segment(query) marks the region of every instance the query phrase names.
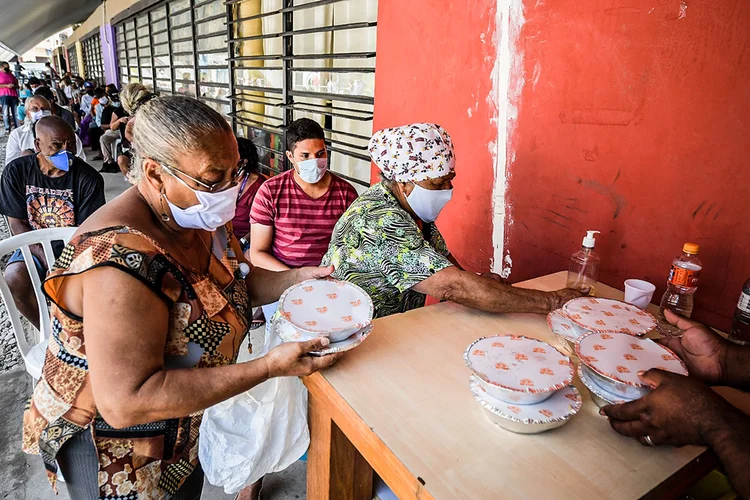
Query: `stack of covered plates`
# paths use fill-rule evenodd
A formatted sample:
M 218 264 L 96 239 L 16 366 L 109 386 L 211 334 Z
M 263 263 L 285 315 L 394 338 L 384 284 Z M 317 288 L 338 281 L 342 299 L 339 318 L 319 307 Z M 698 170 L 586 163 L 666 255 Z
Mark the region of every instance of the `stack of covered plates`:
M 624 333 L 635 336 L 642 336 L 654 329 L 657 325 L 656 319 L 649 313 L 629 304 L 611 299 L 587 297 L 570 300 L 563 307 L 552 312 L 548 315 L 547 319 L 550 330 L 556 334 L 562 345 L 571 355 L 575 352 L 575 347 L 582 337 L 591 333 Z
M 489 419 L 505 429 L 515 432 L 528 434 L 542 432 L 564 425 L 581 408 L 581 396 L 573 385 L 573 366 L 569 358 L 550 345 L 534 339 L 515 335 L 499 335 L 479 339 L 470 344 L 464 354 L 465 363 L 471 372 L 470 388 L 477 402 L 484 408 Z
M 273 324 L 274 329 L 284 342 L 311 340 L 318 337 L 328 337 L 331 342 L 327 348 L 314 354 L 325 355 L 350 350 L 363 342 L 372 331 L 373 305 L 371 298 L 358 286 L 348 282 L 330 279 L 324 280 L 309 280 L 290 287 L 281 296 Z
M 638 375 L 640 371 L 656 368 L 684 375 L 689 374 L 683 362 L 669 349 L 649 339 L 636 337 L 625 333 L 593 333 L 582 337 L 576 345 L 576 351 L 581 361 L 578 368 L 578 373 L 581 380 L 590 391 L 595 402 L 600 406 L 608 404 L 617 404 L 634 400 L 644 396 L 650 391 L 650 387 L 643 383 Z

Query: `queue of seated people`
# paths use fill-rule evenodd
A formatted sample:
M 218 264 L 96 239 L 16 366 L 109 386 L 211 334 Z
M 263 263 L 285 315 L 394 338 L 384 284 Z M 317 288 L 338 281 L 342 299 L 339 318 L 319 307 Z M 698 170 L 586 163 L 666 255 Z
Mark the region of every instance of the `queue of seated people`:
M 180 238 L 192 230 L 210 254 L 214 249 L 214 236 L 207 245 L 200 234 L 228 234 L 227 246 L 237 245 L 254 268 L 275 272 L 250 276 L 264 276 L 273 297 L 259 300 L 270 324 L 281 287 L 270 282 L 286 276 L 310 277 L 311 267 L 361 286 L 373 299 L 376 318 L 424 306 L 426 295 L 495 313 L 516 312 L 547 313 L 581 293 L 567 289 L 549 292 L 511 288 L 496 275 L 465 272 L 447 247 L 434 221 L 451 198 L 457 162 L 450 135 L 439 125 L 422 123 L 376 131 L 368 150 L 383 179 L 359 196 L 348 181 L 330 172 L 324 130 L 317 122 L 303 117 L 288 126 L 286 155 L 293 168 L 269 179 L 259 172 L 258 150 L 249 139 L 226 137 L 225 124 L 203 105 L 183 97 L 157 98 L 144 87 L 132 84 L 123 90 L 124 114 L 109 103 L 120 98 L 113 89 L 90 89 L 81 95 L 79 105 L 88 120 L 89 141 L 93 123 L 103 130 L 98 137 L 104 158 L 119 163 L 114 151 L 103 152 L 117 130 L 130 143 L 127 160 L 134 186 L 111 204 L 119 206 L 127 200 L 145 210 L 154 221 L 114 234 L 113 240 L 131 241 L 135 230 L 147 234 L 154 223 Z M 657 389 L 640 401 L 603 409 L 617 432 L 642 440 L 651 435 L 655 444 L 712 446 L 722 460 L 736 489 L 742 494 L 750 495 L 745 469 L 750 463 L 748 417 L 710 393 L 705 384 L 727 383 L 747 389 L 750 378 L 750 349 L 731 346 L 704 327 L 675 316 L 667 317 L 686 332 L 682 338 L 668 341 L 696 377 L 665 376 L 661 371 L 647 374 Z M 1 212 L 8 217 L 14 234 L 50 226 L 79 226 L 104 204 L 102 177 L 79 156 L 79 139 L 64 116 L 54 116 L 55 97 L 43 91 L 26 100 L 30 137 L 19 138 L 18 155 L 8 163 L 0 181 Z M 14 254 L 5 273 L 20 311 L 37 326 L 35 299 L 20 256 Z M 225 388 L 213 387 L 220 396 L 194 390 L 196 402 L 177 401 L 173 412 L 167 402 L 157 418 L 177 418 L 184 407 L 194 411 L 248 389 L 239 383 Z M 209 153 L 218 144 L 236 145 L 237 152 L 226 153 L 227 172 L 232 182 L 208 181 L 207 175 L 226 177 L 219 171 L 210 174 L 203 163 L 224 160 Z M 201 129 L 203 136 L 165 137 L 171 124 Z M 187 344 L 206 342 L 185 337 L 184 353 L 168 342 L 163 356 L 192 353 Z M 128 265 L 155 262 L 153 256 L 132 251 Z M 180 486 L 196 488 L 191 467 L 175 481 Z M 24 443 L 44 440 L 43 428 L 29 428 Z M 238 498 L 257 498 L 262 479 L 241 492 Z M 165 147 L 165 159 L 156 159 L 137 149 Z M 108 227 L 102 209 L 87 228 Z M 170 258 L 187 269 L 179 260 L 191 257 L 179 249 Z M 45 277 L 44 258 L 35 258 L 36 272 Z M 198 166 L 166 160 L 171 157 L 196 160 Z M 72 245 L 89 245 L 86 235 L 78 235 Z M 193 286 L 199 294 L 209 290 L 202 282 Z M 59 464 L 66 464 L 64 446 L 58 455 Z M 180 107 L 194 107 L 194 113 L 179 114 Z M 201 372 L 202 363 L 181 365 Z M 100 410 L 103 418 L 109 416 L 110 402 Z M 189 313 L 181 320 L 186 328 L 194 314 Z M 45 410 L 31 407 L 29 419 Z M 78 397 L 61 387 L 61 397 Z M 188 248 L 203 256 L 201 244 Z M 248 277 L 248 292 L 252 298 L 255 289 Z M 195 346 L 203 357 L 216 355 Z M 262 316 L 255 315 L 252 324 L 262 325 Z M 73 469 L 63 471 L 66 477 L 76 477 Z M 193 263 L 196 270 L 202 267 L 202 257 Z M 232 311 L 249 309 L 237 303 Z M 316 364 L 303 373 L 328 365 Z M 98 485 L 105 495 L 107 482 Z M 102 384 L 105 373 L 95 375 Z M 177 305 L 178 290 L 171 300 Z
M 107 86 L 108 94 L 100 87 L 94 93 L 85 90 L 94 88 L 92 84 L 78 77 L 72 80 L 67 75 L 53 91 L 52 84 L 33 77 L 26 82 L 28 95 L 22 103 L 23 116 L 18 127 L 11 127 L 6 147 L 5 166 L 0 184 L 1 211 L 7 218 L 13 235 L 44 228 L 78 226 L 105 202 L 103 176 L 87 163 L 81 123 L 91 122 L 86 131 L 90 137 L 99 137 L 95 143 L 89 139 L 88 144 L 100 144 L 105 163 L 101 171 L 127 173 L 130 167 L 129 143 L 125 132 L 129 114 L 120 107 L 120 97 L 114 85 Z M 5 272 L 5 276 L 19 310 L 35 327 L 39 327 L 36 298 L 20 250 L 11 255 Z M 153 96 L 142 84 L 132 84 L 125 89 L 124 95 L 128 108 Z M 42 279 L 47 273 L 43 250 L 39 245 L 31 247 L 36 271 Z M 121 141 L 122 153 L 116 156 L 114 145 L 117 140 Z M 59 257 L 62 247 L 53 246 L 55 257 Z M 92 95 L 100 99 L 83 99 Z M 64 98 L 67 105 L 59 104 Z
M 56 85 L 49 79 L 44 81 L 35 77 L 29 78 L 22 88 L 16 90 L 17 96 L 0 97 L 15 104 L 8 107 L 6 130 L 9 134 L 9 146 L 6 150 L 5 165 L 19 156 L 33 152 L 33 125 L 41 116 L 54 115 L 62 118 L 76 131 L 76 149 L 75 154 L 85 161 L 86 157 L 83 147 L 90 147 L 95 153 L 93 161 L 103 160 L 101 171 L 110 173 L 119 171 L 126 175 L 129 168 L 128 142 L 125 136 L 125 128 L 129 115 L 122 105 L 120 93 L 115 85 L 111 84 L 101 87 L 91 80 L 66 75 Z M 0 83 L 0 92 L 9 92 Z M 16 115 L 14 120 L 9 119 L 11 114 Z M 11 74 L 6 76 L 15 80 Z M 119 140 L 120 147 L 116 148 Z

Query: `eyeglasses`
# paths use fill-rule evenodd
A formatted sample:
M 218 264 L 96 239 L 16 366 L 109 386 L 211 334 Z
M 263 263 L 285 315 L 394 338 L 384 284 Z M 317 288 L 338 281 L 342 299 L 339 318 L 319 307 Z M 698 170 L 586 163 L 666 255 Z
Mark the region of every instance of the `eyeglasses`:
M 239 184 L 239 180 L 244 176 L 246 172 L 247 160 L 243 159 L 238 163 L 230 181 L 221 181 L 212 184 L 208 184 L 193 177 L 180 170 L 174 168 L 160 162 L 161 167 L 183 184 L 190 189 L 195 189 L 178 176 L 181 175 L 194 182 L 199 186 L 203 188 L 201 191 L 206 191 L 210 193 L 220 192 L 234 187 Z

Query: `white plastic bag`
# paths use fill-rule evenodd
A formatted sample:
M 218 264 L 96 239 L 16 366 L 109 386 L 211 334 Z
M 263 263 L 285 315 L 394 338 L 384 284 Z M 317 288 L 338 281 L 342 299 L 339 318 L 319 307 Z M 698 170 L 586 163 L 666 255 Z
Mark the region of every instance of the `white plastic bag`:
M 205 411 L 200 429 L 199 458 L 207 479 L 211 484 L 223 487 L 226 493 L 233 494 L 258 480 L 267 474 L 284 470 L 298 460 L 307 450 L 310 440 L 307 419 L 307 390 L 297 377 L 282 377 L 269 380 L 242 394 L 209 408 Z M 267 328 L 264 352 L 282 343 L 278 337 L 271 335 L 272 329 Z M 268 325 L 272 316 L 266 316 Z

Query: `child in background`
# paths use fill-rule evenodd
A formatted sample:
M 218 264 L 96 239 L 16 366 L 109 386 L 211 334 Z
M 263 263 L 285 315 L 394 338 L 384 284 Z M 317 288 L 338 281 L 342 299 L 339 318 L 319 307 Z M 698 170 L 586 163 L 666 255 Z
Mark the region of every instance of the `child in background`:
M 20 91 L 19 96 L 19 104 L 17 108 L 17 119 L 19 126 L 22 125 L 26 117 L 25 112 L 25 104 L 26 98 L 31 97 L 32 93 L 30 89 L 29 90 L 28 85 Z

